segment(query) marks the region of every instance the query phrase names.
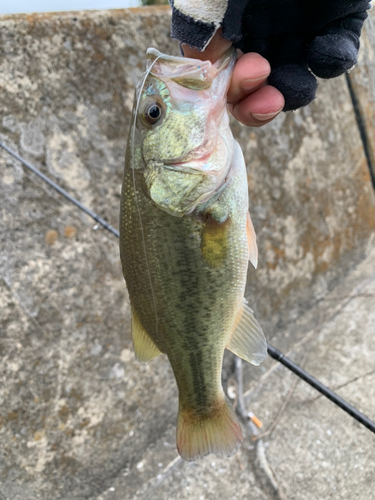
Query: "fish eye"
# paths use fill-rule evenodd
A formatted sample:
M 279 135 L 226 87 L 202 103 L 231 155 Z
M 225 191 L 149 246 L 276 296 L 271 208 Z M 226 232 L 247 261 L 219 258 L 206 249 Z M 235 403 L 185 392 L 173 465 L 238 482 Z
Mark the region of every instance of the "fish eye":
M 152 102 L 147 105 L 144 111 L 144 118 L 147 123 L 151 125 L 155 124 L 161 118 L 163 109 L 161 105 L 157 102 Z

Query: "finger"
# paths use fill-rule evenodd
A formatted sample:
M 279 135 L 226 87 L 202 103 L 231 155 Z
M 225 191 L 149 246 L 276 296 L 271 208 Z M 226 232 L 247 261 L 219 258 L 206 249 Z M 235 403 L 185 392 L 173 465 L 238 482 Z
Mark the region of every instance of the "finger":
M 229 108 L 234 117 L 243 124 L 249 126 L 258 127 L 262 126 L 271 121 L 281 112 L 285 104 L 283 95 L 274 87 L 267 85 L 262 87 L 238 103 L 230 105 Z
M 220 28 L 215 34 L 206 49 L 202 52 L 185 44 L 182 44 L 182 50 L 185 57 L 197 59 L 202 60 L 208 60 L 214 63 L 223 56 L 232 44 L 231 42 L 227 40 L 222 37 L 222 28 Z
M 256 53 L 248 53 L 239 58 L 234 69 L 230 88 L 228 92 L 228 102 L 234 104 L 243 99 L 248 95 L 263 86 L 271 71 L 270 63 L 260 55 Z

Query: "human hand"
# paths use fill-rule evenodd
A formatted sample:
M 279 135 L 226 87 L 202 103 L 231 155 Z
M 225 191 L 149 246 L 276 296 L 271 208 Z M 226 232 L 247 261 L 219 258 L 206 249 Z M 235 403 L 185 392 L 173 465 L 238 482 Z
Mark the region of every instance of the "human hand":
M 282 110 L 284 106 L 284 97 L 277 89 L 267 84 L 267 79 L 271 72 L 271 67 L 267 60 L 263 57 L 256 53 L 249 53 L 240 56 L 236 63 L 230 87 L 228 93 L 228 99 L 229 109 L 234 117 L 239 121 L 245 125 L 255 127 L 260 127 L 273 120 Z M 208 46 L 205 51 L 201 52 L 186 45 L 181 46 L 186 57 L 204 60 L 210 60 L 213 64 L 227 51 L 232 43 L 221 37 L 221 29 L 215 35 Z
M 328 0 L 320 2 L 313 0 L 283 0 L 270 0 L 266 2 L 262 0 L 248 0 L 241 21 L 242 36 L 239 46 L 244 53 L 257 52 L 269 60 L 272 67 L 272 72 L 269 79 L 270 84 L 278 88 L 285 98 L 284 111 L 295 110 L 310 103 L 315 97 L 317 89 L 317 81 L 315 76 L 326 79 L 334 78 L 346 72 L 356 64 L 360 42 L 361 31 L 370 5 L 369 0 Z

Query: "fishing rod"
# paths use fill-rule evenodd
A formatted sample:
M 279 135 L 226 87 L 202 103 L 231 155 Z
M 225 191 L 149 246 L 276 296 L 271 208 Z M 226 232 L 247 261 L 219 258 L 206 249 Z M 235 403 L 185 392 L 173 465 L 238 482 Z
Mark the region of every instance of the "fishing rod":
M 375 433 L 375 423 L 369 418 L 333 391 L 323 384 L 310 374 L 296 364 L 289 358 L 276 348 L 268 344 L 267 346 L 268 354 L 275 360 L 280 363 L 295 374 L 328 399 L 372 432 Z M 10 148 L 0 141 L 0 147 L 23 164 L 27 168 L 30 170 L 77 207 L 95 220 L 98 224 L 119 238 L 119 232 L 103 219 L 72 196 L 66 191 L 44 174 L 33 165 Z
M 0 141 L 0 146 L 7 152 L 22 163 L 26 167 L 34 173 L 39 177 L 51 187 L 58 192 L 69 201 L 92 218 L 103 227 L 109 231 L 116 236 L 119 237 L 119 232 L 103 219 L 94 212 L 80 202 L 72 196 L 65 190 L 60 186 L 45 175 L 33 165 L 10 148 Z

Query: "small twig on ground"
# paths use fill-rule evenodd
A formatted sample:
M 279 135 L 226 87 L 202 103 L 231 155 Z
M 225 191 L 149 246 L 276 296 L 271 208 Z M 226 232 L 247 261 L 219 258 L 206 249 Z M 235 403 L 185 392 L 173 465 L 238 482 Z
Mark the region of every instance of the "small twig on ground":
M 238 402 L 238 387 L 237 380 L 232 377 L 228 380 L 227 389 L 227 394 L 230 399 L 233 400 L 233 406 L 234 410 L 236 410 Z
M 257 441 L 257 457 L 260 464 L 268 478 L 269 481 L 275 491 L 275 492 L 279 492 L 279 486 L 277 482 L 276 478 L 267 460 L 263 441 L 261 439 Z
M 248 416 L 244 402 L 243 389 L 243 373 L 242 360 L 236 356 L 235 361 L 235 370 L 237 385 L 237 405 L 236 410 L 246 427 L 251 438 L 258 437 L 258 430 L 256 426 Z M 268 482 L 276 496 L 276 500 L 288 500 L 284 493 L 281 491 L 276 478 L 266 458 L 265 449 L 262 439 L 256 441 L 256 458 Z
M 245 468 L 238 454 L 235 455 L 236 459 L 236 460 L 238 464 L 239 468 L 241 471 L 242 473 L 245 469 Z
M 166 467 L 155 477 L 153 477 L 147 481 L 144 491 L 142 493 L 141 499 L 148 500 L 153 497 L 153 492 L 158 488 L 159 488 L 164 481 L 172 472 L 178 464 L 182 462 L 182 459 L 178 454 L 172 461 L 168 463 Z
M 237 411 L 241 417 L 245 420 L 247 420 L 247 414 L 246 409 L 244 404 L 243 389 L 243 373 L 242 360 L 236 356 L 235 361 L 235 368 L 237 387 L 237 403 L 236 407 Z
M 180 462 L 182 461 L 182 458 L 178 455 L 164 468 L 161 474 L 163 476 L 165 475 Z

